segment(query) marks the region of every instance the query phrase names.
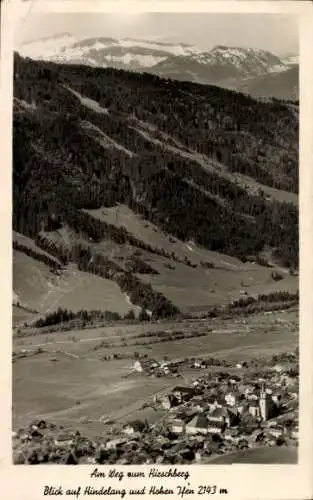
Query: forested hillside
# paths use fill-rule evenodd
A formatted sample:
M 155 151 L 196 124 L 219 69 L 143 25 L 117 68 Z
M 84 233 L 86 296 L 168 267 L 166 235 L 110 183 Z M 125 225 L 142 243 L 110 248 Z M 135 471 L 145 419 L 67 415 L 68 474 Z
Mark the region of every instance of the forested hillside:
M 299 69 L 297 65 L 294 65 L 284 72 L 274 73 L 258 77 L 259 78 L 251 78 L 246 81 L 241 83 L 238 87 L 242 92 L 249 93 L 249 95 L 256 96 L 270 97 L 274 96 L 280 99 L 291 99 L 295 101 L 299 99 Z
M 14 105 L 13 228 L 34 239 L 41 230 L 51 231 L 65 224 L 95 240 L 125 237 L 125 232 L 106 226 L 81 211 L 122 203 L 169 233 L 185 241 L 191 240 L 208 249 L 244 259 L 251 254 L 256 255 L 266 249 L 286 267 L 297 267 L 298 261 L 298 112 L 295 107 L 283 102 L 261 102 L 237 93 L 216 87 L 162 79 L 155 76 L 116 70 L 38 62 L 20 58 L 16 53 L 14 72 Z

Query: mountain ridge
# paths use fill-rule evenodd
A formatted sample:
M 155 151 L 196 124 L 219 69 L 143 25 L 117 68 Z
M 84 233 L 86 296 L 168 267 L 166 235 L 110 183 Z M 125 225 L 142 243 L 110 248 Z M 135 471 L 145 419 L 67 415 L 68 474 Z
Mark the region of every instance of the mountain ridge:
M 247 78 L 269 76 L 267 87 L 271 86 L 269 81 L 277 75 L 284 74 L 294 63 L 294 57 L 280 58 L 265 50 L 217 45 L 209 51 L 202 51 L 193 46 L 188 44 L 129 38 L 96 37 L 77 40 L 71 35 L 67 33 L 54 38 L 25 43 L 19 49 L 20 55 L 38 59 L 48 60 L 60 63 L 82 64 L 94 67 L 113 67 L 133 71 L 147 71 L 163 77 L 196 82 L 206 84 L 214 84 L 227 88 L 239 89 L 245 84 L 245 91 L 250 92 Z M 298 94 L 293 87 L 288 93 L 288 76 L 284 84 L 286 98 L 298 98 Z M 262 88 L 259 93 L 254 90 L 258 87 L 253 84 L 250 93 L 255 96 L 262 95 Z M 274 81 L 272 97 L 281 97 L 277 93 L 277 86 Z M 270 94 L 267 89 L 266 95 Z

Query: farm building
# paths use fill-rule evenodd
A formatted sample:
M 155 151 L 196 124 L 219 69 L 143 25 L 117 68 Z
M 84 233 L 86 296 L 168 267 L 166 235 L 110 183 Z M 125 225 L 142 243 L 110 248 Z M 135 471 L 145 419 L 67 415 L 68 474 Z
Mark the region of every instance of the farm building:
M 160 401 L 163 408 L 168 410 L 169 409 L 174 407 L 178 405 L 178 401 L 176 397 L 174 395 L 170 394 L 171 395 L 164 396 Z
M 173 387 L 172 393 L 177 399 L 179 402 L 186 401 L 192 397 L 195 393 L 195 392 L 194 388 L 189 387 L 177 386 L 174 389 Z
M 159 367 L 159 363 L 156 361 L 152 359 L 143 359 L 139 360 L 136 360 L 133 366 L 133 370 L 140 373 L 146 372 L 150 372 L 155 369 Z

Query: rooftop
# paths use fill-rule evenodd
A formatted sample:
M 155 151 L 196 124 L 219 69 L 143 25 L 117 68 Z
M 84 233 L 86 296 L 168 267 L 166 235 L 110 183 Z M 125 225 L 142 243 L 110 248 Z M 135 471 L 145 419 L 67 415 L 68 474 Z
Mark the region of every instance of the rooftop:
M 225 408 L 221 408 L 219 407 L 215 409 L 210 413 L 209 412 L 208 418 L 213 417 L 217 418 L 218 417 L 226 417 L 228 414 L 227 410 Z
M 208 426 L 208 421 L 204 414 L 198 414 L 200 415 L 196 415 L 187 425 L 189 427 L 203 428 L 207 428 Z
M 172 392 L 193 393 L 194 393 L 194 388 L 181 386 L 177 386 L 173 388 Z

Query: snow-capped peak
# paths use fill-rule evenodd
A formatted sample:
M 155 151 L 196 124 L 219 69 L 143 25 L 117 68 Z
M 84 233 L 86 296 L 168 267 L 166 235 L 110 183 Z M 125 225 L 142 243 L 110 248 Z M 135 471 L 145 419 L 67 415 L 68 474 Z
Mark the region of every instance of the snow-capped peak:
M 76 63 L 93 66 L 104 67 L 114 67 L 134 71 L 148 71 L 166 77 L 196 81 L 221 85 L 239 78 L 244 79 L 285 71 L 294 63 L 295 59 L 280 58 L 267 51 L 256 48 L 229 47 L 218 44 L 209 51 L 202 51 L 191 45 L 183 43 L 130 38 L 95 37 L 77 39 L 67 32 L 53 37 L 25 43 L 17 49 L 20 55 L 36 59 L 44 59 L 61 63 Z
M 70 46 L 76 42 L 76 40 L 71 34 L 67 33 L 64 33 L 50 37 L 47 37 L 22 43 L 17 49 L 21 56 L 28 57 L 35 59 L 49 59 L 54 57 L 58 55 L 61 50 L 66 48 Z
M 279 71 L 283 69 L 284 65 L 280 59 L 280 58 L 267 51 L 261 49 L 255 48 L 229 47 L 218 45 L 213 48 L 210 52 L 206 53 L 206 58 L 212 62 L 224 65 L 231 65 L 244 73 L 249 74 L 257 75 L 275 71 Z
M 118 45 L 126 47 L 131 47 L 136 46 L 152 50 L 163 51 L 169 54 L 177 56 L 183 56 L 196 54 L 200 54 L 202 52 L 191 45 L 180 43 L 171 43 L 136 39 L 126 38 L 118 40 Z

